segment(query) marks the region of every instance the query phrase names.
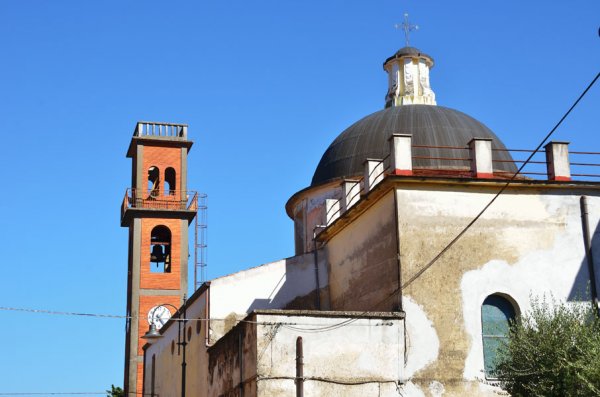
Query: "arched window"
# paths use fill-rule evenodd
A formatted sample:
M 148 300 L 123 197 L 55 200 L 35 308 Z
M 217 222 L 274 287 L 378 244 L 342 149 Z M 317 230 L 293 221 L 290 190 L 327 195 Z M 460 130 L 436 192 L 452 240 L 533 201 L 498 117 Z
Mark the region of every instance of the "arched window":
M 170 167 L 169 167 L 165 169 L 165 173 L 164 194 L 167 195 L 175 195 L 176 187 L 176 172 L 174 168 Z
M 160 225 L 153 228 L 151 233 L 150 250 L 150 271 L 153 273 L 171 273 L 171 231 L 165 226 Z
M 495 378 L 495 367 L 498 348 L 507 342 L 509 332 L 510 324 L 515 318 L 516 314 L 515 307 L 509 300 L 502 296 L 494 294 L 489 296 L 484 300 L 481 311 L 482 323 L 483 351 L 484 358 L 485 374 L 487 378 Z
M 159 195 L 160 183 L 160 172 L 157 166 L 151 166 L 148 170 L 148 190 L 150 197 L 156 197 Z

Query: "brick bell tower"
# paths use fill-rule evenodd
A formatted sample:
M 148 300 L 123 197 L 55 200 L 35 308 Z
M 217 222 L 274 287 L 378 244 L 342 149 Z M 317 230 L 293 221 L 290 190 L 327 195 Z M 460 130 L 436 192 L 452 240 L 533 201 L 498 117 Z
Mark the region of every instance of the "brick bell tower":
M 143 383 L 143 346 L 146 342 L 141 338 L 149 328 L 149 315 L 155 307 L 164 303 L 180 307 L 182 299 L 188 288 L 188 226 L 197 214 L 197 194 L 187 191 L 187 156 L 193 142 L 187 139 L 187 124 L 137 122 L 126 156 L 132 159 L 132 187 L 127 189 L 121 210 L 121 227 L 129 227 L 128 261 L 127 311 L 124 388 L 125 393 L 141 395 Z M 174 314 L 171 308 L 165 306 L 170 312 Z

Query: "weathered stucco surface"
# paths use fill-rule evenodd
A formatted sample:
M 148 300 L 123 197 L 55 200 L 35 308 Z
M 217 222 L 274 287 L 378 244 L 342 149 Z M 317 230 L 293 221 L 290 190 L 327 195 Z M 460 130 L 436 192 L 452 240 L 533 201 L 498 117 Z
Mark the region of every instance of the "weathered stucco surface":
M 317 304 L 315 258 L 314 254 L 310 253 L 274 262 L 212 280 L 210 288 L 210 308 L 211 318 L 220 319 L 226 319 L 226 321 L 211 321 L 211 343 L 213 343 L 226 333 L 238 320 L 244 317 L 253 310 L 264 309 L 298 308 L 309 309 L 315 309 Z M 328 302 L 327 290 L 328 277 L 323 254 L 317 255 L 320 290 L 320 302 Z
M 497 187 L 479 184 L 411 182 L 396 181 L 396 189 L 390 184 L 377 195 L 370 196 L 333 225 L 324 245 L 315 256 L 311 253 L 275 262 L 213 280 L 208 290 L 190 305 L 188 317 L 205 318 L 208 300 L 211 320 L 197 335 L 193 323 L 188 355 L 188 392 L 208 390 L 210 396 L 239 395 L 241 380 L 245 397 L 294 395 L 295 339 L 302 335 L 304 343 L 305 395 L 445 396 L 497 396 L 501 391 L 484 379 L 481 327 L 481 306 L 487 295 L 498 294 L 508 297 L 519 311 L 528 311 L 531 297 L 552 293 L 555 298 L 571 301 L 586 300 L 589 277 L 584 253 L 579 200 L 582 194 L 588 195 L 594 254 L 600 259 L 600 201 L 593 188 L 518 186 L 510 187 L 468 232 L 430 268 L 407 285 L 398 296 L 399 286 L 407 282 L 458 234 L 496 193 Z M 179 395 L 181 362 L 176 349 L 171 354 L 171 343 L 177 339 L 177 323 L 165 328 L 163 339 L 146 350 L 146 374 L 150 374 L 150 358 L 156 354 L 156 393 L 166 395 Z M 322 309 L 359 311 L 359 315 L 340 312 L 314 312 L 291 309 L 316 309 L 319 299 Z M 378 318 L 375 310 L 397 311 L 402 307 L 407 318 L 386 318 L 401 315 L 397 312 Z M 239 334 L 242 338 L 243 373 L 240 377 Z M 352 326 L 328 327 L 352 318 Z M 250 322 L 239 322 L 256 310 Z
M 249 322 L 240 322 L 215 344 L 208 349 L 208 397 L 229 396 L 239 396 L 252 397 L 256 396 L 256 324 Z M 249 320 L 257 321 L 253 315 Z
M 374 313 L 366 316 L 362 313 L 342 313 L 323 312 L 318 314 L 297 312 L 293 316 L 285 313 L 258 316 L 257 335 L 258 357 L 257 368 L 259 396 L 288 396 L 295 395 L 296 352 L 296 340 L 300 335 L 303 339 L 304 383 L 305 396 L 397 396 L 397 382 L 402 372 L 401 359 L 404 355 L 403 344 L 403 325 L 402 316 L 398 313 Z M 335 326 L 353 320 L 344 326 Z
M 182 356 L 178 354 L 178 325 L 176 321 L 166 324 L 162 331 L 163 337 L 152 344 L 147 346 L 144 357 L 144 391 L 148 396 L 151 390 L 152 356 L 155 355 L 155 377 L 154 391 L 157 396 L 176 396 L 181 394 L 181 368 Z M 203 294 L 188 307 L 187 314 L 188 321 L 185 332 L 186 338 L 190 335 L 186 349 L 187 374 L 186 381 L 186 391 L 188 395 L 192 395 L 198 390 L 208 390 L 207 374 L 208 370 L 208 356 L 206 350 L 206 344 L 207 330 L 205 297 Z
M 342 194 L 340 182 L 334 182 L 326 185 L 310 189 L 299 193 L 292 198 L 286 206 L 289 214 L 294 221 L 295 254 L 300 255 L 313 250 L 314 246 L 313 238 L 316 227 L 325 224 L 324 211 L 325 201 L 328 199 L 340 199 Z
M 429 269 L 403 290 L 403 299 L 407 328 L 407 356 L 406 373 L 410 388 L 425 396 L 439 395 L 442 390 L 444 396 L 497 395 L 498 390 L 486 384 L 483 372 L 483 352 L 481 334 L 481 305 L 486 297 L 495 293 L 504 294 L 516 303 L 518 310 L 527 310 L 531 296 L 552 292 L 556 298 L 571 299 L 585 293 L 588 277 L 585 263 L 579 205 L 580 192 L 566 193 L 556 190 L 514 188 L 505 192 L 473 227 Z M 464 184 L 460 191 L 449 185 L 425 186 L 409 185 L 397 190 L 399 221 L 402 281 L 409 280 L 457 235 L 492 197 L 496 190 L 481 188 L 465 189 Z M 591 200 L 595 213 L 592 224 L 597 226 L 599 209 L 598 200 Z M 436 359 L 430 360 L 423 365 L 423 355 L 433 356 L 435 346 L 439 346 Z M 432 324 L 434 332 L 423 336 L 423 330 L 429 330 L 429 325 L 423 322 L 424 317 Z
M 329 291 L 331 299 L 331 309 L 336 310 L 399 310 L 399 304 L 397 299 L 385 299 L 398 288 L 397 239 L 395 227 L 394 196 L 392 190 L 386 196 L 382 198 L 332 238 L 325 247 L 329 268 Z
M 404 332 L 403 313 L 386 313 L 332 312 L 297 310 L 259 310 L 239 321 L 228 333 L 208 348 L 204 345 L 204 339 L 193 335 L 187 349 L 187 395 L 228 396 L 239 396 L 242 388 L 244 397 L 295 395 L 296 341 L 299 336 L 303 338 L 304 386 L 305 396 L 362 396 L 366 395 L 389 396 L 397 395 L 398 379 L 402 378 L 402 358 L 404 354 Z M 171 345 L 177 338 L 176 327 L 169 327 L 160 341 L 147 348 L 146 368 L 151 375 L 151 356 L 156 355 L 156 374 L 154 393 L 158 395 L 175 396 L 180 394 L 181 370 L 181 356 L 177 356 L 177 348 L 171 353 Z M 145 383 L 145 392 L 149 394 L 151 389 L 151 380 L 148 376 Z M 200 307 L 201 298 L 193 302 Z

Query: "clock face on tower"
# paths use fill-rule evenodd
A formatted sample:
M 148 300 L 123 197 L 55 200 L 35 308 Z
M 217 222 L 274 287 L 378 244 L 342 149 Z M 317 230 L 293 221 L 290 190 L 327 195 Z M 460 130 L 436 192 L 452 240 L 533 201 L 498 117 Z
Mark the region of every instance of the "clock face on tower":
M 161 329 L 164 324 L 171 318 L 171 314 L 168 308 L 164 306 L 155 306 L 149 310 L 147 319 L 149 324 L 153 324 L 156 326 L 157 330 Z

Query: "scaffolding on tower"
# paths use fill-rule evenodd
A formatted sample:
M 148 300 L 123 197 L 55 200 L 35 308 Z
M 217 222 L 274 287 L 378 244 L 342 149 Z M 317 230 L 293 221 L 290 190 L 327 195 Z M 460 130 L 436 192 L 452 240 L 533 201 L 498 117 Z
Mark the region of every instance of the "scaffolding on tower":
M 207 261 L 207 194 L 198 194 L 198 211 L 195 220 L 194 252 L 194 290 L 196 290 L 205 282 Z

